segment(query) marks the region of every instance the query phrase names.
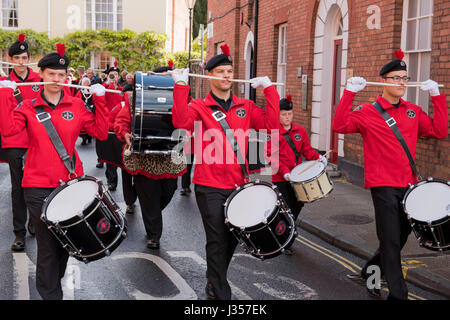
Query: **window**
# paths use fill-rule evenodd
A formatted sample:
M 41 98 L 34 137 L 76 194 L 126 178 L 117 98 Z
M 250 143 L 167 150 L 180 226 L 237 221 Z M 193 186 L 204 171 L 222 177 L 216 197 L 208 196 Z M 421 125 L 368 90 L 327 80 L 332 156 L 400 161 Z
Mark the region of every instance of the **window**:
M 432 23 L 433 13 L 433 0 L 406 0 L 404 3 L 403 13 L 402 36 L 402 47 L 405 53 L 405 59 L 408 63 L 408 74 L 411 78 L 411 82 L 421 82 L 430 78 L 431 50 Z M 428 93 L 423 91 L 416 87 L 408 87 L 406 95 L 406 99 L 411 102 L 421 106 L 424 111 L 428 112 L 428 104 L 429 98 Z
M 101 72 L 103 72 L 107 67 L 109 64 L 109 67 L 113 66 L 113 60 L 110 54 L 110 52 L 103 52 L 99 53 L 93 54 L 90 56 L 92 57 L 91 62 L 91 66 L 95 69 Z
M 17 0 L 2 0 L 1 15 L 1 27 L 4 28 L 18 28 L 18 9 Z
M 286 73 L 287 51 L 287 23 L 279 26 L 278 52 L 277 71 L 277 82 L 286 83 Z M 278 86 L 278 92 L 281 97 L 285 97 L 286 91 L 284 86 Z
M 116 30 L 123 30 L 123 17 L 122 0 L 86 0 L 86 20 L 88 29 L 97 30 L 103 29 Z

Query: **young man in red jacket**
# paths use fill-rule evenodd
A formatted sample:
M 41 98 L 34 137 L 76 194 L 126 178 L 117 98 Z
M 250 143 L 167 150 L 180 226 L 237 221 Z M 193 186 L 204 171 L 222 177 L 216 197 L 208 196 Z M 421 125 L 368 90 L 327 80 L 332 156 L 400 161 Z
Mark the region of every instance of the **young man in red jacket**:
M 65 149 L 75 163 L 75 175 L 80 176 L 84 175 L 81 161 L 75 149 L 75 144 L 82 128 L 92 135 L 99 139 L 106 139 L 108 130 L 106 119 L 106 110 L 104 98 L 105 88 L 99 84 L 91 87 L 91 92 L 95 94 L 94 101 L 97 108 L 95 115 L 87 109 L 81 99 L 70 96 L 58 84 L 45 84 L 38 98 L 25 100 L 15 108 L 0 108 L 0 126 L 5 136 L 12 136 L 24 130 L 28 132 L 29 146 L 25 163 L 22 183 L 25 201 L 35 228 L 37 245 L 36 282 L 37 290 L 43 299 L 62 299 L 61 279 L 64 275 L 69 255 L 48 228 L 47 224 L 40 219 L 44 200 L 61 183 L 74 177 L 69 172 L 56 150 L 42 122 L 50 119 Z M 58 52 L 48 54 L 39 61 L 40 74 L 44 82 L 64 83 L 66 79 L 69 60 L 64 53 L 65 49 L 63 45 L 58 44 Z M 0 81 L 0 103 L 4 105 L 15 106 L 16 102 L 12 94 L 16 87 L 15 81 Z M 45 110 L 38 113 L 36 108 Z
M 309 160 L 320 160 L 327 167 L 327 159 L 314 150 L 310 145 L 308 136 L 306 130 L 301 126 L 293 123 L 293 105 L 291 96 L 287 94 L 287 97 L 280 100 L 280 122 L 281 128 L 279 134 L 279 152 L 277 153 L 279 166 L 278 170 L 272 177 L 272 182 L 278 187 L 289 207 L 294 218 L 294 223 L 304 205 L 302 201 L 298 201 L 294 190 L 290 182 L 290 172 L 298 165 L 302 163 L 302 156 Z M 288 255 L 292 254 L 291 248 L 286 247 L 284 253 Z M 289 138 L 295 147 L 295 152 L 291 147 L 288 142 Z
M 388 299 L 408 299 L 408 290 L 402 273 L 401 262 L 401 250 L 405 244 L 411 231 L 411 227 L 403 210 L 401 204 L 409 184 L 413 184 L 418 181 L 411 167 L 405 152 L 395 135 L 378 110 L 371 103 L 363 104 L 352 111 L 352 103 L 356 93 L 364 89 L 366 85 L 365 79 L 360 77 L 354 77 L 349 79 L 347 86 L 336 110 L 333 122 L 333 130 L 339 133 L 360 133 L 363 139 L 364 155 L 365 188 L 370 188 L 375 211 L 376 229 L 379 242 L 379 247 L 375 254 L 366 264 L 361 273 L 361 277 L 366 279 L 370 276 L 367 272 L 367 268 L 372 265 L 378 266 L 385 277 L 389 288 L 389 294 Z M 376 98 L 376 102 L 394 119 L 414 159 L 415 158 L 417 138 L 422 137 L 441 139 L 447 138 L 448 124 L 448 112 L 445 94 L 440 94 L 437 83 L 431 80 L 424 81 L 420 89 L 430 93 L 433 109 L 433 118 L 429 117 L 420 107 L 402 99 L 405 93 L 408 80 L 406 63 L 402 59 L 404 54 L 400 51 L 396 51 L 397 58 L 383 66 L 379 74 L 383 83 L 400 85 L 398 86 L 384 86 L 383 93 Z M 370 294 L 380 296 L 380 289 L 368 289 Z
M 279 94 L 268 77 L 261 77 L 252 79 L 252 87 L 264 87 L 264 95 L 267 102 L 266 111 L 259 107 L 252 101 L 236 97 L 232 92 L 232 82 L 227 80 L 233 78 L 233 67 L 228 46 L 224 45 L 222 49 L 223 53 L 212 57 L 208 62 L 205 67 L 209 75 L 224 78 L 224 80 L 209 80 L 211 87 L 211 91 L 204 100 L 195 98 L 188 106 L 189 85 L 188 87 L 188 69 L 176 69 L 172 74 L 175 84 L 173 93 L 174 101 L 172 113 L 174 127 L 194 132 L 194 149 L 196 160 L 193 179 L 195 186 L 196 199 L 202 218 L 206 235 L 207 285 L 205 290 L 209 299 L 231 300 L 231 290 L 227 278 L 227 270 L 238 242 L 224 222 L 224 203 L 237 186 L 244 184 L 246 179 L 242 165 L 248 170 L 248 163 L 245 162 L 249 131 L 250 127 L 257 130 L 275 130 L 279 128 Z M 240 155 L 237 159 L 228 138 L 225 134 L 220 123 L 221 119 L 225 118 L 239 146 Z
M 108 183 L 109 190 L 114 191 L 116 190 L 118 182 L 117 166 L 107 161 L 109 149 L 116 138 L 114 131 L 114 121 L 111 121 L 109 128 L 109 134 L 108 141 L 96 141 L 96 150 L 99 160 L 106 163 L 105 175 Z M 122 91 L 123 89 L 118 83 L 120 70 L 117 65 L 119 64 L 115 61 L 113 67 L 108 68 L 105 72 L 107 76 L 107 80 L 102 84 L 107 89 L 118 90 Z M 106 106 L 110 113 L 119 104 L 125 100 L 123 94 L 107 92 L 105 96 Z
M 23 166 L 24 156 L 28 147 L 28 136 L 25 130 L 13 136 L 7 137 L 2 134 L 1 139 L 1 151 L 5 155 L 9 165 L 10 170 L 11 188 L 11 197 L 13 217 L 13 230 L 15 235 L 15 239 L 11 246 L 12 251 L 23 251 L 25 248 L 27 213 L 27 208 L 24 200 L 23 189 L 21 185 L 23 174 Z M 24 64 L 30 63 L 30 54 L 28 44 L 25 40 L 25 34 L 20 34 L 17 41 L 8 49 L 9 62 L 14 63 L 13 69 L 7 78 L 0 78 L 0 80 L 9 80 L 17 83 L 32 82 L 40 82 L 41 78 L 39 74 L 33 71 Z M 37 97 L 41 89 L 40 85 L 31 85 L 27 86 L 19 86 L 12 94 L 14 97 L 16 105 L 27 99 L 32 99 Z M 30 234 L 34 235 L 34 228 L 30 218 L 27 226 Z M 3 105 L 0 108 L 8 108 L 11 106 Z

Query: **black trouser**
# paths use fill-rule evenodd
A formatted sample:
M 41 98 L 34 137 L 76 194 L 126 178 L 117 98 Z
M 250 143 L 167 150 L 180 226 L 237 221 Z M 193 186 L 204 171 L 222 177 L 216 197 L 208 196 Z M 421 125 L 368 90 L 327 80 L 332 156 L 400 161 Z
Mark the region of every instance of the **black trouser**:
M 403 210 L 401 202 L 408 188 L 384 187 L 375 187 L 370 190 L 375 210 L 376 230 L 379 243 L 379 247 L 372 258 L 366 264 L 362 270 L 363 277 L 366 274 L 367 268 L 371 265 L 378 265 L 387 282 L 389 290 L 389 296 L 392 298 L 407 300 L 408 296 L 408 290 L 403 276 L 401 264 L 401 251 L 405 244 L 412 229 L 406 215 Z
M 108 185 L 109 185 L 114 188 L 116 188 L 118 183 L 118 179 L 117 166 L 107 163 L 106 162 L 106 167 L 105 174 L 107 181 Z
M 24 193 L 22 186 L 21 187 L 23 175 L 23 157 L 27 149 L 23 148 L 8 148 L 4 150 L 8 160 L 10 172 L 11 186 L 11 197 L 13 217 L 13 231 L 16 236 L 21 238 L 25 238 L 26 234 L 27 211 L 27 207 L 25 203 Z
M 40 218 L 42 211 L 43 200 L 55 189 L 41 188 L 24 188 L 25 201 L 30 212 L 30 216 L 34 225 L 37 244 L 36 282 L 36 288 L 43 299 L 48 300 L 61 300 L 63 297 L 61 282 L 65 272 L 69 255 L 68 253 L 50 231 L 47 226 Z
M 238 241 L 225 224 L 224 208 L 224 204 L 226 200 L 235 189 L 220 189 L 199 185 L 195 185 L 195 191 L 197 204 L 201 214 L 206 236 L 206 249 L 207 271 L 207 277 L 211 284 L 218 299 L 227 300 L 231 300 L 231 289 L 227 279 L 227 271 L 237 245 Z
M 135 185 L 133 183 L 133 175 L 129 174 L 126 170 L 122 169 L 121 171 L 122 177 L 122 188 L 123 192 L 124 200 L 127 206 L 134 204 L 137 198 L 137 194 Z
M 191 170 L 192 172 L 194 154 L 188 154 L 186 155 L 187 161 L 187 167 L 186 172 L 182 177 L 181 185 L 183 189 L 185 189 L 190 188 L 191 180 Z
M 162 211 L 170 202 L 177 187 L 177 178 L 159 179 L 151 179 L 143 175 L 139 174 L 134 176 L 134 181 L 143 219 L 145 229 L 147 234 L 147 238 L 151 240 L 159 241 L 162 234 L 163 224 Z
M 286 181 L 284 182 L 274 182 L 274 183 L 278 188 L 291 211 L 292 214 L 294 218 L 294 223 L 299 215 L 302 208 L 303 208 L 304 204 L 303 202 L 297 200 L 296 194 L 290 182 Z

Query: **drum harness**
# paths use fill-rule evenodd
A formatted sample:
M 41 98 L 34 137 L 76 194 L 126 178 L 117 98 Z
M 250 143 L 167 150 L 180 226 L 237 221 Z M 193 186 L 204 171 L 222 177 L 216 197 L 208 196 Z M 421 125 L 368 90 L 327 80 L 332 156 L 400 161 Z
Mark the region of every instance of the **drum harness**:
M 406 154 L 409 161 L 411 167 L 414 173 L 419 180 L 423 180 L 416 166 L 416 164 L 410 152 L 409 148 L 396 124 L 396 123 L 395 119 L 390 116 L 383 108 L 378 102 L 374 102 L 373 105 L 375 108 L 382 116 L 385 120 L 386 124 L 391 128 L 396 137 L 400 143 Z
M 59 136 L 53 124 L 50 119 L 51 119 L 51 115 L 45 110 L 43 106 L 36 106 L 35 108 L 37 112 L 36 117 L 39 122 L 42 123 L 46 130 L 52 143 L 64 164 L 66 168 L 69 172 L 69 180 L 72 176 L 76 176 L 75 170 L 76 160 L 75 150 L 71 159 Z
M 226 118 L 226 114 L 219 110 L 218 106 L 214 105 L 210 105 L 209 108 L 213 111 L 212 116 L 221 126 L 224 132 L 227 139 L 231 146 L 233 151 L 235 154 L 243 172 L 245 177 L 245 182 L 249 182 L 249 174 L 246 166 L 246 162 L 243 157 L 238 144 L 230 127 L 228 123 L 225 119 Z
M 295 163 L 297 164 L 299 159 L 301 155 L 301 153 L 297 151 L 297 150 L 294 143 L 289 135 L 289 132 L 287 132 L 283 134 L 288 144 L 294 153 L 295 155 L 296 161 Z

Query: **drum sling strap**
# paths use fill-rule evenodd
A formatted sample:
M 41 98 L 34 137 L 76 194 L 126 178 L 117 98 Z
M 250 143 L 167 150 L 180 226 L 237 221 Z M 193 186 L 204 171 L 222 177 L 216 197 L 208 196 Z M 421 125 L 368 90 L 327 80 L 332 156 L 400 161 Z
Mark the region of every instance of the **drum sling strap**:
M 17 101 L 18 105 L 19 104 L 24 100 L 21 94 L 21 92 L 19 88 L 16 88 L 13 93 L 13 95 Z M 10 75 L 9 75 L 7 79 L 10 80 L 11 80 Z
M 41 106 L 34 107 L 37 112 L 36 117 L 39 122 L 43 124 L 48 134 L 51 141 L 64 164 L 70 175 L 75 175 L 75 169 L 76 159 L 75 152 L 73 153 L 72 158 L 69 156 L 51 120 L 51 115 Z
M 250 180 L 249 179 L 249 174 L 246 166 L 246 162 L 243 157 L 238 144 L 230 127 L 227 121 L 225 120 L 226 116 L 216 105 L 209 106 L 212 111 L 212 115 L 215 120 L 219 122 L 234 152 L 244 174 L 246 181 Z
M 297 150 L 294 143 L 289 135 L 289 132 L 287 132 L 282 135 L 286 138 L 285 139 L 292 150 L 294 152 L 296 160 L 296 164 L 297 164 L 299 159 L 301 155 L 301 153 L 297 151 Z
M 411 167 L 414 173 L 419 180 L 421 180 L 421 177 L 416 166 L 416 164 L 411 154 L 407 144 L 404 139 L 396 124 L 396 123 L 395 119 L 390 116 L 379 103 L 375 102 L 372 104 L 383 117 L 384 118 L 386 123 L 393 131 L 396 137 L 400 143 L 406 154 L 409 161 Z

